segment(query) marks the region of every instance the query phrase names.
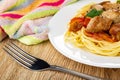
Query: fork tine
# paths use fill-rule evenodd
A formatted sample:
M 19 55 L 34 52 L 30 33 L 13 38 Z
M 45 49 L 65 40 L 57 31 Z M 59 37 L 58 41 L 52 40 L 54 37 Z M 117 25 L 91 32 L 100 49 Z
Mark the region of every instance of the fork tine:
M 24 56 L 33 61 L 36 61 L 36 58 L 35 58 L 31 55 L 26 52 L 20 48 L 15 44 L 12 42 L 9 43 L 12 45 L 7 44 L 10 46 L 14 48 L 15 50 L 20 51 L 20 54 Z
M 6 45 L 9 46 L 12 50 L 13 48 L 14 52 L 17 52 L 15 54 L 25 61 L 31 64 L 35 63 L 34 62 L 34 61 L 25 56 L 21 53 L 21 50 L 15 49 L 17 48 L 12 45 L 8 44 Z
M 28 63 L 23 60 L 18 56 L 15 54 L 14 55 L 15 52 L 13 50 L 6 46 L 4 46 L 3 49 L 14 59 L 23 66 L 29 69 L 31 68 L 28 68 L 32 66 L 32 65 Z

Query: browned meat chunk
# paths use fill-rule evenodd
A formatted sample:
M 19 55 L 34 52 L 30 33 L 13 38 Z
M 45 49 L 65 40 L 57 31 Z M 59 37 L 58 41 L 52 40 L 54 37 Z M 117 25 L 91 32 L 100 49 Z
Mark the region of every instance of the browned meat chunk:
M 105 11 L 102 13 L 102 17 L 111 19 L 111 21 L 112 19 L 114 23 L 119 23 L 120 21 L 120 12 L 116 10 L 108 10 L 106 11 Z
M 99 4 L 94 4 L 96 5 L 91 6 L 91 9 L 102 10 L 103 10 L 103 6 Z
M 120 4 L 116 3 L 111 3 L 110 1 L 106 1 L 101 3 L 100 3 L 103 7 L 106 11 L 107 10 L 111 9 L 120 10 Z
M 104 1 L 98 4 L 103 5 L 111 3 L 110 1 Z
M 74 18 L 70 21 L 70 24 L 69 31 L 71 31 L 75 32 L 81 29 L 83 25 L 82 24 L 81 22 L 85 21 L 81 18 L 77 17 L 76 17 Z
M 92 18 L 88 24 L 86 30 L 86 31 L 94 33 L 95 32 L 100 32 L 109 30 L 112 23 L 112 20 L 107 18 L 99 17 L 101 16 L 97 16 L 93 18 Z
M 120 23 L 116 23 L 118 24 L 113 24 L 110 29 L 109 32 L 115 40 L 120 40 Z

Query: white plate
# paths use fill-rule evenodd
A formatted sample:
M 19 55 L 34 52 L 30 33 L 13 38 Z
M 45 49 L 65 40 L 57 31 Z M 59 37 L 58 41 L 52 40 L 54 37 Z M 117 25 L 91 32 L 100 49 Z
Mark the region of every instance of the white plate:
M 90 3 L 91 2 L 100 2 L 104 0 L 80 0 L 79 2 L 72 5 L 70 5 L 61 9 L 50 21 L 48 25 L 50 30 L 48 35 L 50 40 L 52 44 L 60 53 L 69 58 L 75 61 L 85 64 L 93 66 L 101 67 L 112 68 L 120 68 L 120 57 L 112 57 L 102 56 L 96 55 L 92 53 L 87 52 L 77 48 L 70 46 L 64 42 L 64 34 L 66 31 L 68 27 L 69 26 L 67 26 L 70 20 L 76 13 L 80 8 L 86 4 Z

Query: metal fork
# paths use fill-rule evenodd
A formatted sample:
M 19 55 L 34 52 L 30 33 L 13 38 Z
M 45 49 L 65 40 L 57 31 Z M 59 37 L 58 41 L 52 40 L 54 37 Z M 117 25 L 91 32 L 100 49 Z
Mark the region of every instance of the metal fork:
M 48 70 L 55 70 L 68 73 L 78 76 L 87 80 L 107 80 L 109 79 L 104 79 L 93 76 L 92 76 L 85 74 L 81 73 L 71 70 L 69 70 L 69 69 L 54 65 L 51 65 L 49 64 L 45 61 L 38 58 L 32 56 L 20 48 L 15 44 L 12 42 L 10 42 L 6 44 L 3 48 L 11 57 L 12 55 L 12 59 L 13 58 L 19 63 L 26 68 L 33 70 L 39 70 L 37 71 Z

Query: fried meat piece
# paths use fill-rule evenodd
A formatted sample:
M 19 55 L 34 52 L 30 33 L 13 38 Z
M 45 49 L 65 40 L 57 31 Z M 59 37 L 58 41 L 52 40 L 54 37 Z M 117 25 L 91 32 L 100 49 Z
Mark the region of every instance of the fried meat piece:
M 117 10 L 106 10 L 108 11 L 104 11 L 102 14 L 102 17 L 111 19 L 111 21 L 112 19 L 114 23 L 119 23 L 120 21 L 120 12 Z
M 111 9 L 120 10 L 120 4 L 118 3 L 111 3 L 110 1 L 106 1 L 99 4 L 102 5 L 104 10 L 110 10 Z
M 69 31 L 76 32 L 81 29 L 83 25 L 82 24 L 83 20 L 84 22 L 84 18 L 74 17 L 76 18 L 73 18 L 70 22 L 70 24 Z
M 102 10 L 103 10 L 103 6 L 99 4 L 94 4 L 96 5 L 91 6 L 91 9 Z
M 116 23 L 118 24 L 113 24 L 110 29 L 109 32 L 115 40 L 119 41 L 120 39 L 120 23 Z
M 86 31 L 94 33 L 95 32 L 100 32 L 109 30 L 112 23 L 112 20 L 107 18 L 99 17 L 101 16 L 97 16 L 93 18 L 92 18 L 88 24 L 86 30 Z

